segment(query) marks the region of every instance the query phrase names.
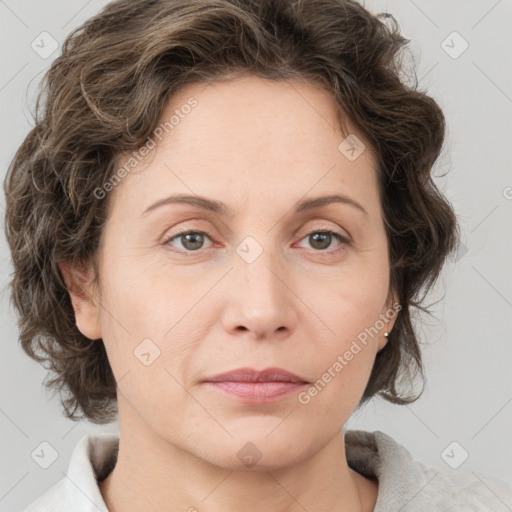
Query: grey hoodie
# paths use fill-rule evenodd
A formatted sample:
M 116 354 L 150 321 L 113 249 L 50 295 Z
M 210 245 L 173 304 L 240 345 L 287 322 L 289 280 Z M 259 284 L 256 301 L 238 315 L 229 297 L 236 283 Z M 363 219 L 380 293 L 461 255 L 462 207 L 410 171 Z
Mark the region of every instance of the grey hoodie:
M 484 474 L 430 466 L 414 460 L 408 451 L 389 436 L 379 431 L 369 432 L 358 430 L 348 430 L 345 434 L 345 443 L 347 463 L 351 468 L 368 478 L 377 479 L 379 484 L 378 497 L 374 512 L 451 512 L 455 511 L 470 512 L 490 511 L 495 512 L 512 512 L 512 485 Z M 111 433 L 87 434 L 79 440 L 72 453 L 66 476 L 33 502 L 24 512 L 108 512 L 97 483 L 109 473 L 115 461 L 119 435 Z

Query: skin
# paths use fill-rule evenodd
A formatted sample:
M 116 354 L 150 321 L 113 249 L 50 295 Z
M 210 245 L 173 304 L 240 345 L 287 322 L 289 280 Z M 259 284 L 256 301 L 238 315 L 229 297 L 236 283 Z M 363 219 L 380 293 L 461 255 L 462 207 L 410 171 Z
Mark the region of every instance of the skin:
M 193 95 L 199 104 L 172 129 L 144 161 L 111 191 L 109 217 L 102 234 L 99 265 L 100 287 L 91 286 L 92 270 L 78 275 L 63 262 L 62 266 L 73 302 L 77 326 L 87 338 L 103 340 L 118 386 L 120 445 L 117 466 L 99 488 L 110 511 L 288 511 L 319 510 L 372 511 L 376 503 L 378 484 L 349 469 L 346 459 L 342 427 L 358 405 L 369 378 L 376 353 L 387 342 L 383 332 L 392 330 L 394 318 L 307 404 L 300 403 L 296 393 L 271 404 L 247 404 L 204 386 L 203 378 L 247 365 L 259 370 L 272 366 L 282 367 L 315 383 L 350 346 L 353 340 L 391 308 L 387 243 L 377 185 L 376 161 L 369 146 L 352 162 L 337 147 L 344 140 L 331 96 L 316 85 L 294 81 L 278 82 L 247 76 L 226 82 L 186 86 L 170 99 L 162 116 L 164 122 Z M 233 215 L 215 214 L 187 204 L 168 204 L 143 213 L 152 203 L 176 193 L 206 196 L 226 203 Z M 342 192 L 362 205 L 367 214 L 348 204 L 334 203 L 295 215 L 292 210 L 298 200 Z M 238 255 L 237 248 L 249 235 L 256 240 L 263 251 L 251 264 Z M 160 355 L 147 367 L 133 353 L 145 338 L 158 347 Z M 262 456 L 253 467 L 245 467 L 236 453 L 250 441 Z M 329 229 L 353 240 L 346 244 L 333 238 L 322 245 L 310 235 Z M 183 237 L 165 241 L 185 228 L 208 233 L 194 245 Z

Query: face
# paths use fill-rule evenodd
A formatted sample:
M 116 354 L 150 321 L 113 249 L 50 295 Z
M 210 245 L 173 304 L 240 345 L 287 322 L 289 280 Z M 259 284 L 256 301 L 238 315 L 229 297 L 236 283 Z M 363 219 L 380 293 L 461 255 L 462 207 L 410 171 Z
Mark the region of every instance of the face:
M 134 425 L 160 440 L 225 468 L 241 466 L 239 450 L 249 441 L 259 449 L 264 467 L 273 468 L 306 459 L 327 444 L 340 430 L 357 405 L 367 384 L 377 350 L 385 344 L 384 332 L 391 330 L 387 244 L 379 199 L 375 160 L 368 145 L 351 149 L 340 130 L 333 101 L 327 93 L 313 84 L 269 81 L 251 76 L 220 83 L 188 86 L 177 93 L 168 104 L 160 121 L 173 124 L 153 139 L 159 144 L 111 191 L 109 219 L 102 234 L 99 269 L 101 286 L 76 308 L 77 325 L 88 338 L 102 338 L 118 385 L 120 419 L 138 417 Z M 244 367 L 260 370 L 275 366 L 292 372 L 310 384 L 284 385 L 289 393 L 259 402 L 222 391 L 222 386 L 203 383 L 206 378 Z M 311 203 L 313 199 L 337 195 L 345 200 Z M 170 197 L 189 196 L 194 202 L 173 202 Z

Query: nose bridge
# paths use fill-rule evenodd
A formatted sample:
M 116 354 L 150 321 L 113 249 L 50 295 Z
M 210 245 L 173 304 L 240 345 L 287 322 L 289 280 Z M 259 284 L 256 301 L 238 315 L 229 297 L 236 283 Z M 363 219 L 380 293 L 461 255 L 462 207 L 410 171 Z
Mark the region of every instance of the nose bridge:
M 255 236 L 249 235 L 237 246 L 236 250 L 238 257 L 236 261 L 234 270 L 239 279 L 238 280 L 242 289 L 247 289 L 253 297 L 254 302 L 260 307 L 267 304 L 271 307 L 273 302 L 277 299 L 277 295 L 281 294 L 283 284 L 276 274 L 276 263 L 278 259 L 276 252 L 277 249 L 272 247 L 272 236 L 265 236 L 265 246 L 257 240 Z M 257 236 L 261 240 L 263 235 Z
M 249 235 L 240 242 L 236 248 L 236 256 L 231 274 L 233 280 L 228 309 L 230 312 L 225 319 L 228 323 L 227 328 L 252 331 L 255 336 L 262 337 L 271 336 L 276 330 L 285 328 L 292 329 L 294 316 L 290 296 L 290 292 L 285 284 L 287 275 L 281 275 L 284 266 L 279 264 L 278 248 L 273 248 L 272 236 L 259 235 L 260 240 L 265 236 L 266 245 L 264 246 L 253 235 Z

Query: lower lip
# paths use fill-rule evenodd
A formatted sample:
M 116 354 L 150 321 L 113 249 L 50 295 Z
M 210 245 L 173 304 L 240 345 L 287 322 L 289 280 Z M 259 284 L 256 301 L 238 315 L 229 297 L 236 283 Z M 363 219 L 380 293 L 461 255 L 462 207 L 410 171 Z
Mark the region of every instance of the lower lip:
M 220 382 L 205 382 L 205 384 L 214 389 L 225 394 L 236 397 L 242 401 L 248 403 L 262 403 L 275 402 L 291 394 L 308 385 L 307 383 L 277 382 L 244 382 L 222 381 Z

